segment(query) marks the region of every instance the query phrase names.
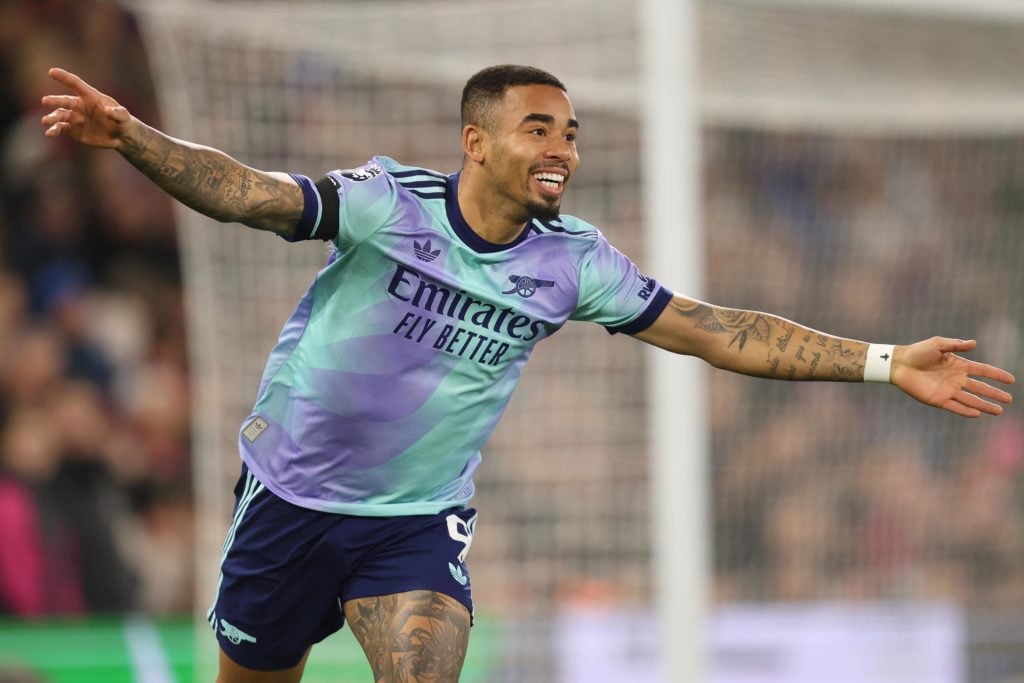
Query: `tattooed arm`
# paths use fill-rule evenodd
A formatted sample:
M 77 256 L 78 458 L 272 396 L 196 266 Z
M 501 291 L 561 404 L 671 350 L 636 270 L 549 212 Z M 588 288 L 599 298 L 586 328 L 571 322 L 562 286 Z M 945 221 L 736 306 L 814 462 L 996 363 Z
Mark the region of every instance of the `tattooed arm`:
M 73 95 L 47 95 L 42 100 L 43 104 L 55 109 L 41 119 L 48 137 L 65 136 L 88 145 L 116 150 L 166 192 L 191 208 L 222 222 L 240 222 L 251 227 L 289 235 L 294 231 L 303 210 L 303 195 L 297 183 L 285 173 L 263 172 L 244 165 L 218 150 L 174 139 L 141 122 L 113 99 L 97 90 L 75 75 L 60 69 L 50 69 L 50 76 L 71 90 Z
M 718 307 L 676 295 L 656 322 L 646 330 L 636 335 L 640 339 L 678 353 L 701 357 L 715 367 L 753 376 L 792 380 L 817 380 L 862 381 L 868 343 L 827 335 L 773 315 L 759 312 Z
M 752 376 L 790 380 L 862 381 L 868 343 L 829 335 L 767 313 L 719 307 L 687 298 L 677 294 L 653 324 L 635 337 L 673 352 L 699 357 L 716 367 Z M 1012 374 L 993 366 L 968 360 L 955 354 L 975 348 L 975 341 L 935 337 L 907 346 L 896 346 L 893 352 L 891 382 L 918 401 L 968 417 L 978 417 L 981 413 L 1000 414 L 1003 408 L 991 400 L 1005 403 L 1012 401 L 1010 394 L 973 378 L 983 377 L 1009 384 L 1015 380 Z
M 118 151 L 132 164 L 173 197 L 193 209 L 221 222 L 239 222 L 251 227 L 287 235 L 292 234 L 302 214 L 303 196 L 298 184 L 285 173 L 259 171 L 244 165 L 218 150 L 174 139 L 133 118 L 132 133 L 124 137 Z

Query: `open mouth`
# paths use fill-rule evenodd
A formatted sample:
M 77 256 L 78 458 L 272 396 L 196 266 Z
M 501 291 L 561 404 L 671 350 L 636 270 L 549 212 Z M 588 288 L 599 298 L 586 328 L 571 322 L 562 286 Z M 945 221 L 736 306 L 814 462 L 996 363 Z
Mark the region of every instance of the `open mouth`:
M 552 172 L 537 172 L 532 176 L 545 191 L 548 194 L 556 196 L 561 194 L 564 188 L 566 176 L 560 173 Z

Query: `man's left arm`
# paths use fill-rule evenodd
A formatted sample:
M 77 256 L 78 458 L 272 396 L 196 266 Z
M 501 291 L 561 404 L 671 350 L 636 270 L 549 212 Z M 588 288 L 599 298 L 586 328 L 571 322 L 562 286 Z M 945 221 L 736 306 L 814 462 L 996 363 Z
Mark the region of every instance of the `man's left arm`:
M 789 380 L 864 381 L 870 344 L 823 333 L 771 314 L 716 306 L 675 294 L 665 309 L 649 327 L 633 335 L 638 339 L 673 352 L 698 357 L 715 367 L 751 376 Z M 876 367 L 891 368 L 887 379 L 916 400 L 967 417 L 977 417 L 984 413 L 998 415 L 1012 399 L 1010 394 L 975 378 L 985 378 L 1008 384 L 1015 382 L 1012 374 L 994 366 L 969 360 L 955 354 L 974 349 L 975 341 L 935 337 L 909 345 L 893 347 L 890 359 L 872 361 Z

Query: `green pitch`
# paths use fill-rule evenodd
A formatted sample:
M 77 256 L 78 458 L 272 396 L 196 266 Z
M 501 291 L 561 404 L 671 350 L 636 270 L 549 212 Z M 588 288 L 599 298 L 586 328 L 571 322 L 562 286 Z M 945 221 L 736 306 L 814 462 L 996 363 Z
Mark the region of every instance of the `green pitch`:
M 200 679 L 194 651 L 196 641 L 193 621 L 187 618 L 155 620 L 142 617 L 24 622 L 0 619 L 0 679 L 6 669 L 32 672 L 47 683 L 192 683 Z M 342 681 L 367 681 L 371 679 L 369 667 L 355 639 L 343 630 L 315 647 L 307 665 L 304 683 L 322 683 Z M 474 626 L 462 680 L 469 683 L 485 681 L 498 662 L 498 629 L 490 619 L 482 618 Z

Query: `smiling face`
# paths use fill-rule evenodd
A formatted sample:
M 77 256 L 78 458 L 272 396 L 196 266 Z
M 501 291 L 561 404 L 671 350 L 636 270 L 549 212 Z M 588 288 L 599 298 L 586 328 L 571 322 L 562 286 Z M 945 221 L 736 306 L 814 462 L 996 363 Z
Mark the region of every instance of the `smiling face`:
M 559 88 L 548 85 L 522 85 L 508 88 L 487 124 L 482 126 L 479 164 L 486 172 L 491 190 L 510 219 L 526 222 L 533 217 L 548 219 L 557 217 L 566 185 L 580 163 L 575 143 L 579 126 L 567 94 Z

